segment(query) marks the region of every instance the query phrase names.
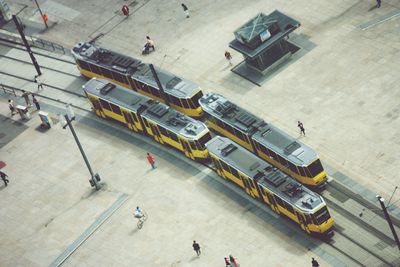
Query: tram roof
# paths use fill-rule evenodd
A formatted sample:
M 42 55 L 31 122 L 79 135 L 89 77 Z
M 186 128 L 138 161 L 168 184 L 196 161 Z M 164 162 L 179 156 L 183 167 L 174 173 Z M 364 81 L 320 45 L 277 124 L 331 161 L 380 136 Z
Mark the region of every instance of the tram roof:
M 166 105 L 153 100 L 148 97 L 122 87 L 104 79 L 91 78 L 83 87 L 86 92 L 131 111 L 137 112 L 141 108 L 145 108 L 141 115 L 146 118 L 165 128 L 190 140 L 199 136 L 200 136 L 209 131 L 205 124 L 181 113 L 173 109 Z
M 93 63 L 115 71 L 117 71 L 125 75 L 129 75 L 134 79 L 151 86 L 159 90 L 156 82 L 150 68 L 149 64 L 141 62 L 139 59 L 132 58 L 113 51 L 98 47 L 93 44 L 82 42 L 76 45 L 72 50 L 73 55 L 79 59 L 84 59 Z M 179 98 L 190 98 L 200 90 L 199 86 L 189 80 L 177 76 L 169 72 L 154 66 L 156 72 L 165 92 Z
M 321 204 L 325 204 L 322 197 L 301 184 L 289 176 L 258 157 L 228 138 L 217 136 L 205 144 L 209 152 L 226 163 L 232 166 L 254 180 L 257 180 L 259 185 L 271 191 L 282 199 L 303 211 L 310 212 L 319 208 Z
M 259 143 L 271 149 L 276 153 L 293 163 L 299 166 L 307 166 L 312 162 L 317 159 L 317 155 L 314 150 L 297 140 L 278 128 L 231 102 L 221 95 L 216 93 L 208 93 L 199 100 L 201 106 L 205 112 L 219 119 L 245 134 L 252 136 L 253 139 Z

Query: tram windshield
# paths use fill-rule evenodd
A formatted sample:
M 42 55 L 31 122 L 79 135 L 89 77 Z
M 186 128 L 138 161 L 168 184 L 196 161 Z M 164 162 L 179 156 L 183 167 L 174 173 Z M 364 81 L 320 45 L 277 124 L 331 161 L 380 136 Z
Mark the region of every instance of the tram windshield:
M 200 106 L 199 101 L 199 100 L 203 95 L 202 91 L 201 90 L 197 92 L 191 99 L 192 102 L 194 107 L 196 108 Z
M 330 215 L 326 207 L 323 207 L 314 214 L 314 220 L 317 225 L 320 225 L 325 222 L 330 218 Z
M 204 149 L 205 148 L 205 144 L 210 140 L 211 140 L 211 135 L 209 132 L 207 133 L 199 139 L 199 143 L 201 147 L 202 148 Z
M 316 176 L 323 171 L 323 168 L 321 163 L 319 159 L 318 159 L 312 163 L 307 167 L 312 177 L 314 177 Z

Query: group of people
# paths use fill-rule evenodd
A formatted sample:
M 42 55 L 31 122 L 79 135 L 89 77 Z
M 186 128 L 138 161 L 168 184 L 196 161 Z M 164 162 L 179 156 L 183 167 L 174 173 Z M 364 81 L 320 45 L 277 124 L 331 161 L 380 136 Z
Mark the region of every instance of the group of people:
M 21 95 L 24 99 L 27 107 L 32 107 L 31 102 L 29 98 L 29 93 L 24 90 L 22 90 L 22 95 Z M 8 101 L 8 105 L 11 112 L 11 116 L 13 116 L 16 112 L 16 106 L 14 100 L 10 99 Z M 32 101 L 38 111 L 39 110 L 41 109 L 39 102 L 34 93 L 31 93 L 32 99 Z

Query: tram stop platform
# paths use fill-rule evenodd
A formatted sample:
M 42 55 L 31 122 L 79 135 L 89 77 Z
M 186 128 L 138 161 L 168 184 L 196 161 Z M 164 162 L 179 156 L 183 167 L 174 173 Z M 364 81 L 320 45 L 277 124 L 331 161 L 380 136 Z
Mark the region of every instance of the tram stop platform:
M 265 75 L 290 58 L 292 54 L 296 53 L 301 48 L 289 40 L 289 34 L 301 26 L 299 22 L 277 10 L 267 15 L 260 13 L 235 31 L 235 39 L 229 43 L 229 47 L 237 51 L 243 55 L 245 60 L 231 70 L 246 79 L 260 86 L 265 79 Z

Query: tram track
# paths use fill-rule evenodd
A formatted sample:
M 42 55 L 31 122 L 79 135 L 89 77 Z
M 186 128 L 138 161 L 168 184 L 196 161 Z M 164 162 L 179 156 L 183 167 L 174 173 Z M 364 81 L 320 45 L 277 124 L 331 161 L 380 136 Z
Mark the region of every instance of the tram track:
M 85 95 L 70 91 L 62 88 L 45 83 L 42 84 L 47 88 L 49 88 L 64 92 L 65 93 L 71 94 L 81 98 L 86 98 L 86 96 Z M 8 76 L 13 77 L 17 79 L 32 83 L 33 84 L 36 86 L 36 85 L 35 81 L 32 80 L 24 77 L 13 74 L 0 71 L 0 75 L 1 74 Z M 7 86 L 12 87 L 14 86 L 11 86 L 7 85 Z M 5 83 L 4 85 L 6 85 Z
M 72 77 L 77 78 L 81 77 L 81 75 L 71 74 L 73 73 L 64 72 L 64 71 L 52 68 L 42 65 L 40 65 L 40 68 L 49 70 L 60 73 L 60 74 L 67 75 Z M 9 60 L 15 61 L 21 63 L 28 65 L 31 65 L 32 63 L 28 61 L 23 60 L 11 57 L 3 55 L 0 55 L 0 57 L 5 58 Z
M 25 46 L 21 43 L 20 43 L 6 39 L 0 37 L 0 45 L 6 47 L 13 49 L 16 49 L 20 51 L 23 51 L 27 53 Z M 39 56 L 55 60 L 63 62 L 68 64 L 75 65 L 75 62 L 73 61 L 68 60 L 60 58 L 60 57 L 53 56 L 36 51 L 36 50 L 38 49 L 34 49 L 35 51 L 33 51 L 33 52 L 35 56 Z M 31 47 L 31 49 L 34 48 L 36 47 Z

